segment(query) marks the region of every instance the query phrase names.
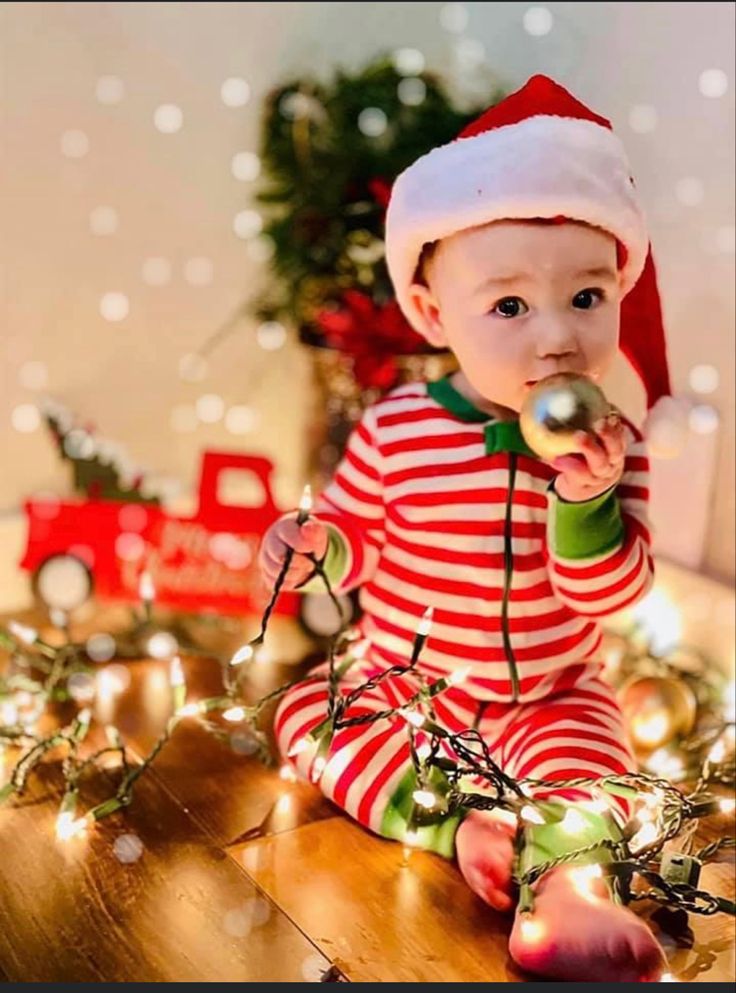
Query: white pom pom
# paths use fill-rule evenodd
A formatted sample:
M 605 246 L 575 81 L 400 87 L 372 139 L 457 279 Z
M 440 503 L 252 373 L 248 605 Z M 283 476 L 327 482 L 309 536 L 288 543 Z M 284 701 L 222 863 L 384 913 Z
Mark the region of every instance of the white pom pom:
M 657 458 L 675 458 L 683 451 L 689 432 L 688 418 L 690 405 L 686 399 L 663 396 L 653 405 L 644 422 L 643 429 L 650 455 Z

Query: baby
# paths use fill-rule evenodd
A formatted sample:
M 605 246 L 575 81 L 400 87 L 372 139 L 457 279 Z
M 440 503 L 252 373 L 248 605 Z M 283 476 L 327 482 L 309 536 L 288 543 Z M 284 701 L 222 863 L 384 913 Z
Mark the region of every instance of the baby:
M 607 124 L 551 80 L 537 75 L 450 143 L 421 158 L 398 178 L 387 214 L 387 258 L 397 297 L 407 317 L 432 345 L 451 348 L 460 370 L 443 381 L 400 386 L 366 411 L 312 517 L 301 526 L 288 514 L 264 538 L 260 561 L 266 581 L 274 583 L 288 547 L 296 549 L 285 587 L 320 589 L 309 555 L 321 559 L 337 593 L 361 587 L 361 653 L 339 684 L 344 693 L 392 665 L 407 665 L 419 619 L 428 605 L 434 609 L 433 625 L 416 671 L 431 682 L 467 669 L 467 679 L 433 698 L 437 722 L 454 733 L 475 727 L 506 774 L 550 782 L 534 794 L 563 813 L 574 809 L 582 835 L 562 816 L 541 828 L 518 824 L 508 812 L 476 811 L 418 828 L 411 842 L 456 859 L 470 889 L 499 912 L 512 910 L 515 842 L 525 869 L 594 841 L 619 837 L 627 801 L 602 802 L 600 792 L 554 786 L 554 781 L 625 773 L 635 768 L 614 694 L 602 679 L 600 619 L 642 598 L 654 577 L 647 518 L 648 463 L 642 435 L 615 412 L 576 437 L 577 452 L 545 463 L 528 448 L 519 429 L 518 414 L 532 383 L 561 371 L 602 378 L 621 346 L 645 381 L 650 406 L 670 391 L 647 235 L 623 150 Z M 591 873 L 582 886 L 579 866 L 560 865 L 533 883 L 533 900 L 517 910 L 510 940 L 510 954 L 523 969 L 552 978 L 629 981 L 657 980 L 664 967 L 663 953 L 645 923 L 611 897 L 607 884 Z M 325 666 L 283 698 L 275 719 L 278 743 L 304 776 L 318 780 L 323 793 L 365 826 L 386 837 L 406 840 L 416 784 L 405 720 L 397 717 L 338 730 L 320 769 L 313 748 L 293 749 L 325 717 L 327 696 Z M 415 674 L 389 678 L 352 704 L 347 717 L 401 707 L 420 687 Z M 635 286 L 633 324 L 621 301 Z

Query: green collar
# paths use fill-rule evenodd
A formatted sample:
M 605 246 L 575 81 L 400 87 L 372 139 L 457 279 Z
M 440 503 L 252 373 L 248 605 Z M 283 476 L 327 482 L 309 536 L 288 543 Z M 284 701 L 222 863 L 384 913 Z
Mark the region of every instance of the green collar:
M 499 421 L 476 407 L 453 386 L 447 376 L 439 380 L 427 383 L 427 394 L 437 403 L 462 421 L 476 423 L 483 423 L 486 455 L 501 452 L 514 452 L 537 458 L 535 454 L 529 447 L 522 436 L 518 420 L 510 421 Z

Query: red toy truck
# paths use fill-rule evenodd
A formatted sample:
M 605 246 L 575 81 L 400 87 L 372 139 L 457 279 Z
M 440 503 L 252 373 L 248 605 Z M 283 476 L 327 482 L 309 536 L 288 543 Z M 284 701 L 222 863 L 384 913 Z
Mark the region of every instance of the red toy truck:
M 191 613 L 238 615 L 261 613 L 270 594 L 262 582 L 256 559 L 261 535 L 283 512 L 274 502 L 271 487 L 272 464 L 267 458 L 227 452 L 206 452 L 202 459 L 198 511 L 190 518 L 172 516 L 156 504 L 91 498 L 74 500 L 30 499 L 24 506 L 28 522 L 28 540 L 21 566 L 32 574 L 36 595 L 48 605 L 71 610 L 94 593 L 98 598 L 137 602 L 141 599 L 139 587 L 142 574 L 147 571 L 153 580 L 156 604 Z M 300 616 L 302 595 L 284 592 L 276 604 L 277 613 Z M 248 486 L 248 503 L 228 502 L 226 491 L 238 490 L 238 482 Z

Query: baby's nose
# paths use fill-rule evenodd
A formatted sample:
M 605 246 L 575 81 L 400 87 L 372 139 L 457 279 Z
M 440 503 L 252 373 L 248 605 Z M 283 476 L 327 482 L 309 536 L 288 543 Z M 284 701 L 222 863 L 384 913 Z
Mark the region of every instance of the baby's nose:
M 537 345 L 538 357 L 543 358 L 551 358 L 555 359 L 566 358 L 578 352 L 577 340 L 574 329 L 565 321 L 551 320 L 545 323 L 538 336 Z

